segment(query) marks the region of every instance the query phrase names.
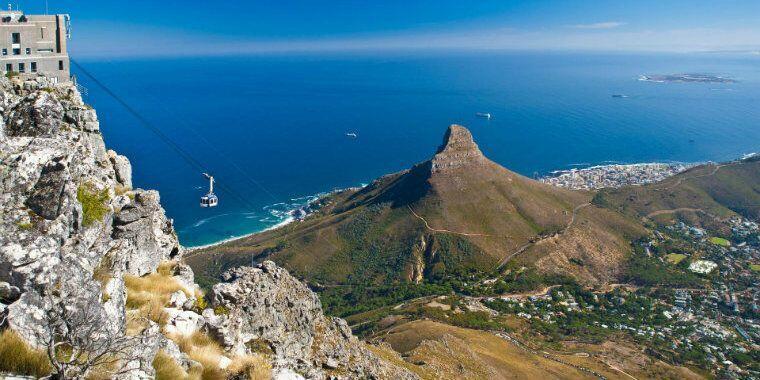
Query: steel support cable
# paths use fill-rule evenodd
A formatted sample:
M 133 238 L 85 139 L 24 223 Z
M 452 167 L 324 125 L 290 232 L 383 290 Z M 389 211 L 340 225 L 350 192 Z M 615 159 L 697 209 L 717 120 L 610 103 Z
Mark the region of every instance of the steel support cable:
M 208 172 L 209 170 L 202 164 L 158 128 L 154 125 L 107 86 L 72 58 L 71 63 L 73 64 L 94 83 L 121 105 L 145 127 L 155 134 L 167 145 L 171 148 L 185 161 L 192 167 L 201 172 Z M 217 186 L 239 200 L 252 212 L 256 212 L 256 208 L 243 196 L 238 193 L 223 183 L 217 183 Z
M 144 126 L 154 133 L 165 143 L 181 156 L 185 161 L 196 169 L 202 172 L 208 172 L 202 164 L 194 158 L 187 152 L 144 117 L 136 110 L 123 100 L 114 92 L 76 61 L 71 58 L 71 62 L 83 73 L 110 96 L 120 104 Z M 250 212 L 256 213 L 256 208 L 246 198 L 227 186 L 223 182 L 216 185 L 228 193 L 237 198 L 248 208 Z M 221 156 L 229 162 L 250 181 L 258 186 L 276 201 L 280 201 L 262 185 L 245 174 L 245 172 L 231 161 L 222 153 L 214 148 L 212 144 L 208 144 Z M 339 248 L 320 234 L 321 238 L 339 252 Z M 202 139 L 208 143 L 206 138 Z

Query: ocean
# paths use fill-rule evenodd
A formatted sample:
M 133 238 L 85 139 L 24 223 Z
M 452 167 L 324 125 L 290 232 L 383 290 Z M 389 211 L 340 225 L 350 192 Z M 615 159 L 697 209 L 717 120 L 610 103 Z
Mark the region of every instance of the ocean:
M 486 156 L 526 177 L 563 169 L 611 163 L 724 161 L 737 158 L 746 153 L 760 151 L 760 56 L 745 54 L 626 54 L 459 52 L 414 53 L 386 52 L 355 54 L 319 54 L 127 60 L 79 60 L 80 64 L 140 113 L 174 143 L 216 177 L 219 207 L 202 210 L 198 204 L 208 185 L 197 166 L 191 165 L 84 75 L 72 70 L 87 91 L 85 100 L 97 109 L 107 146 L 132 160 L 134 186 L 159 190 L 163 204 L 185 247 L 204 245 L 266 229 L 289 220 L 288 211 L 327 191 L 369 183 L 378 176 L 402 170 L 430 157 L 441 142 L 445 130 L 452 122 L 468 127 Z M 656 83 L 637 80 L 641 74 L 707 73 L 732 77 L 737 83 Z M 493 114 L 490 120 L 476 116 L 478 112 Z

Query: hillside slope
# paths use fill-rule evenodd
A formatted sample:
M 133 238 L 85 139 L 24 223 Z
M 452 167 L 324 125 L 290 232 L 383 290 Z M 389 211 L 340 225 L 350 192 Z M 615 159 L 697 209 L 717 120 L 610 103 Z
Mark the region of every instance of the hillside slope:
M 760 219 L 760 155 L 748 159 L 719 164 L 711 164 L 699 166 L 659 183 L 642 186 L 635 186 L 601 191 L 596 197 L 594 203 L 633 216 L 649 218 L 671 215 L 676 213 L 723 218 L 738 214 L 751 219 Z
M 481 152 L 466 128 L 454 124 L 446 132 L 443 143 L 432 158 L 405 171 L 380 178 L 365 188 L 339 193 L 324 201 L 325 207 L 302 222 L 195 252 L 187 260 L 209 283 L 227 268 L 256 260 L 271 259 L 307 279 L 325 284 L 419 282 L 474 270 L 489 272 L 517 257 L 527 262 L 538 262 L 558 251 L 564 252 L 546 272 L 574 275 L 584 282 L 603 282 L 614 278 L 618 267 L 629 251 L 629 238 L 643 232 L 636 222 L 611 212 L 601 217 L 589 203 L 593 194 L 562 189 L 540 183 L 514 173 L 486 158 Z M 570 263 L 571 257 L 588 264 L 580 269 Z M 557 241 L 554 245 L 542 244 L 547 240 Z M 601 233 L 606 239 L 595 239 Z

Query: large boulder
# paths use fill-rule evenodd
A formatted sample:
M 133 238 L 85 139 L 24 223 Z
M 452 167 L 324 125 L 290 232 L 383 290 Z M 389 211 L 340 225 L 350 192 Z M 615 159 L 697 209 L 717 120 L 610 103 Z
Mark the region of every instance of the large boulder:
M 43 167 L 39 178 L 25 204 L 38 215 L 46 219 L 51 220 L 55 219 L 62 214 L 65 198 L 65 187 L 71 180 L 64 164 L 58 160 L 50 163 Z
M 293 277 L 285 270 L 268 261 L 255 268 L 245 267 L 236 268 L 224 274 L 225 282 L 215 285 L 209 295 L 214 311 L 207 309 L 204 313 L 209 331 L 231 352 L 241 354 L 270 350 L 274 360 L 275 373 L 285 369 L 293 370 L 310 378 L 325 378 L 329 376 L 340 378 L 376 378 L 411 379 L 416 377 L 407 371 L 381 361 L 353 336 L 347 324 L 342 319 L 325 317 L 318 297 L 304 284 Z
M 108 150 L 107 153 L 110 161 L 113 166 L 115 173 L 117 181 L 123 186 L 127 188 L 132 188 L 132 171 L 131 164 L 128 159 L 124 156 L 118 154 L 112 150 Z
M 134 193 L 134 200 L 123 206 L 119 212 L 114 215 L 112 238 L 120 242 L 121 250 L 121 256 L 124 260 L 125 269 L 128 273 L 140 276 L 154 271 L 161 261 L 177 259 L 182 252 L 171 222 L 166 218 L 160 203 L 160 198 L 157 191 L 148 191 L 137 189 Z M 152 253 L 146 256 L 145 252 Z
M 39 91 L 27 96 L 11 110 L 7 119 L 5 132 L 7 136 L 20 137 L 20 136 L 33 137 L 50 137 L 55 135 L 60 131 L 63 113 L 63 108 L 54 95 L 44 91 Z

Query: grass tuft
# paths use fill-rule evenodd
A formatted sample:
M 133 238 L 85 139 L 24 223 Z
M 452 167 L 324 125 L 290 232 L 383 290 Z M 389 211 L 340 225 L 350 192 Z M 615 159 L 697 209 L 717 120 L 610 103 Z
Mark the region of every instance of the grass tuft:
M 167 353 L 160 349 L 156 355 L 152 363 L 153 367 L 156 371 L 155 378 L 157 380 L 168 380 L 185 379 L 188 375 L 181 366 L 174 361 Z
M 48 375 L 52 370 L 48 357 L 44 352 L 33 349 L 14 332 L 8 329 L 0 332 L 0 372 L 7 372 L 22 375 L 41 377 Z
M 171 276 L 171 271 L 166 269 L 168 264 L 161 264 L 157 272 L 141 277 L 126 275 L 124 277 L 125 285 L 127 289 L 127 295 L 126 308 L 132 310 L 139 310 L 140 315 L 149 319 L 157 323 L 161 326 L 165 325 L 167 321 L 168 315 L 164 310 L 164 306 L 168 303 L 171 294 L 179 290 L 185 291 L 182 285 Z
M 240 378 L 244 378 L 254 380 L 262 380 L 271 378 L 271 363 L 264 356 L 253 354 L 234 358 L 227 370 L 231 377 Z

